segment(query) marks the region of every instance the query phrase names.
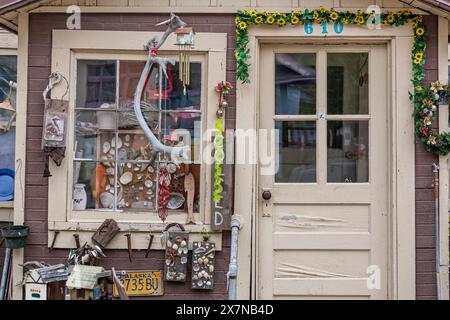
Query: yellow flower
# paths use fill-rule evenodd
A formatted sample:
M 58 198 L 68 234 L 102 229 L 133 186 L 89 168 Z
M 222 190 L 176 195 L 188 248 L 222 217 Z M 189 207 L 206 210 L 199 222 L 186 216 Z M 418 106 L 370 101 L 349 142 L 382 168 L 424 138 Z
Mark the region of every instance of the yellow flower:
M 416 33 L 418 36 L 422 36 L 425 32 L 426 31 L 422 28 L 418 28 L 416 29 Z
M 241 30 L 245 30 L 247 28 L 247 24 L 245 22 L 241 21 L 239 24 L 239 29 Z
M 235 25 L 239 25 L 240 21 L 239 17 L 236 17 L 235 20 Z
M 395 19 L 394 15 L 390 14 L 389 14 L 386 19 L 389 23 L 393 23 Z
M 365 21 L 363 17 L 361 16 L 357 16 L 355 19 L 355 20 L 358 25 L 360 25 L 364 24 Z
M 255 10 L 251 10 L 250 13 L 250 17 L 256 17 L 257 13 L 257 11 Z
M 294 15 L 291 19 L 291 24 L 295 25 L 299 23 L 299 18 L 295 16 Z
M 261 24 L 263 21 L 263 17 L 261 16 L 257 16 L 255 19 L 255 23 L 257 24 Z
M 316 11 L 314 11 L 313 14 L 313 18 L 316 19 L 319 17 L 319 13 Z
M 349 24 L 349 19 L 347 18 L 343 18 L 342 21 L 343 24 L 345 25 Z
M 324 13 L 328 10 L 324 7 L 322 5 L 319 9 L 319 11 L 322 13 Z
M 422 59 L 423 57 L 423 53 L 421 52 L 419 52 L 415 54 L 415 59 Z
M 416 64 L 416 65 L 421 63 L 422 61 L 422 59 L 419 59 L 415 58 L 414 60 L 414 64 Z
M 277 24 L 280 26 L 284 26 L 286 24 L 286 20 L 282 18 L 280 18 L 277 20 Z
M 417 22 L 422 22 L 423 21 L 423 17 L 421 16 L 416 16 L 415 18 Z
M 269 24 L 273 24 L 275 20 L 276 19 L 272 16 L 268 16 L 266 22 Z
M 239 55 L 238 51 L 235 51 L 235 58 L 238 59 Z
M 417 86 L 416 88 L 415 86 L 415 91 L 419 91 L 417 92 L 422 91 L 423 91 L 423 87 L 419 86 Z
M 330 18 L 335 21 L 339 18 L 339 14 L 335 11 L 332 11 L 330 14 Z

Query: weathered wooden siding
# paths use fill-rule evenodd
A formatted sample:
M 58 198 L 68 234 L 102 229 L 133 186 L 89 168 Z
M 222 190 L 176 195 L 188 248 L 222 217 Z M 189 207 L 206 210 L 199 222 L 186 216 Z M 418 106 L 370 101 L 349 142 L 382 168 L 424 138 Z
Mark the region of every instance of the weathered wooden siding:
M 434 162 L 438 163 L 438 158 L 428 153 L 420 143 L 416 141 L 416 236 L 416 295 L 417 299 L 436 299 L 437 295 L 436 286 L 435 263 L 435 221 L 434 192 L 432 166 Z M 426 81 L 436 81 L 438 77 L 438 41 L 437 28 L 438 20 L 436 16 L 426 16 L 424 20 L 427 27 L 429 35 L 426 48 L 427 58 L 425 66 L 426 72 Z
M 30 226 L 29 246 L 25 249 L 25 261 L 34 260 L 45 261 L 49 263 L 57 263 L 66 261 L 68 250 L 54 250 L 50 253 L 47 247 L 47 228 L 48 186 L 47 179 L 42 177 L 44 165 L 44 156 L 40 148 L 43 109 L 42 92 L 47 84 L 51 63 L 52 29 L 65 29 L 67 14 L 30 14 L 28 94 L 27 138 L 27 151 L 25 191 L 26 196 L 25 213 L 25 223 Z M 167 19 L 167 14 L 83 14 L 81 28 L 85 30 L 159 31 L 163 31 L 165 26 L 155 27 L 156 23 Z M 223 250 L 216 253 L 215 290 L 209 291 L 191 290 L 189 280 L 184 284 L 166 284 L 163 299 L 187 298 L 192 299 L 223 299 L 227 298 L 226 287 L 226 273 L 228 269 L 230 238 L 227 231 L 223 236 Z M 227 80 L 235 84 L 235 64 L 233 50 L 235 41 L 234 20 L 233 15 L 188 15 L 184 14 L 182 18 L 198 32 L 225 32 L 229 34 L 228 43 Z M 163 269 L 163 251 L 152 251 L 146 260 L 144 251 L 133 252 L 133 263 L 129 262 L 126 250 L 106 250 L 107 258 L 103 258 L 99 263 L 107 268 L 114 266 L 117 270 Z M 235 103 L 235 98 L 233 94 L 230 98 L 230 111 L 228 115 L 228 126 L 234 127 Z M 187 268 L 190 276 L 190 261 Z

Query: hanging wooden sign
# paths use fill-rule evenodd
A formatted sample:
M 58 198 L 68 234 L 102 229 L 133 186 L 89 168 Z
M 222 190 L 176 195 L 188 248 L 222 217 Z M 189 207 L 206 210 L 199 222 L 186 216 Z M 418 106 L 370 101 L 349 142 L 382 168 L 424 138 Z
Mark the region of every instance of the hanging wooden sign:
M 193 242 L 192 267 L 192 289 L 213 289 L 214 281 L 214 272 L 215 250 L 215 243 L 207 241 L 205 242 Z
M 184 227 L 177 223 L 172 223 L 167 225 L 162 238 L 165 243 L 166 252 L 165 250 L 164 275 L 164 279 L 167 281 L 182 282 L 186 281 L 187 266 L 188 258 L 188 249 L 189 233 L 185 231 Z M 173 227 L 178 227 L 180 231 L 170 231 L 168 230 Z

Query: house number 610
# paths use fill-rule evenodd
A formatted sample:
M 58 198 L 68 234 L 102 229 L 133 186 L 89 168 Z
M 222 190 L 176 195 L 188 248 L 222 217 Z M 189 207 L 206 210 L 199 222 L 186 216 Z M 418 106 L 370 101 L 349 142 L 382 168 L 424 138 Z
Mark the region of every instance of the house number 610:
M 342 33 L 343 29 L 343 23 L 339 21 L 334 23 L 333 28 L 335 33 L 338 34 Z M 306 22 L 304 26 L 306 35 L 307 34 L 312 34 L 313 32 L 313 23 L 311 22 Z M 321 34 L 328 34 L 328 29 L 327 31 L 328 23 L 326 22 L 324 22 L 320 24 L 322 28 Z

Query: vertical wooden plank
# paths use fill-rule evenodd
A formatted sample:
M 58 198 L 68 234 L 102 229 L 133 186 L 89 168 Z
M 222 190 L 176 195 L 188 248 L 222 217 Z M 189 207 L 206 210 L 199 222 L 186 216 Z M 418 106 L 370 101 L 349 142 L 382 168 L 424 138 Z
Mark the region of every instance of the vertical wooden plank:
M 448 272 L 449 258 L 448 216 L 449 180 L 449 155 L 444 156 L 439 156 L 439 164 L 440 168 L 439 175 L 439 201 L 440 223 L 439 229 L 440 235 L 440 272 L 441 294 L 441 300 L 449 300 L 449 276 Z M 442 83 L 448 83 L 448 20 L 439 16 L 438 21 L 438 55 L 439 81 Z M 449 105 L 439 106 L 439 132 L 443 131 L 447 132 L 449 127 Z
M 28 61 L 28 42 L 29 16 L 27 12 L 20 12 L 19 17 L 18 43 L 17 77 L 18 89 L 17 87 L 16 126 L 15 161 L 16 168 L 15 185 L 14 216 L 14 224 L 23 224 L 25 220 L 25 175 L 26 153 L 26 139 L 27 117 Z M 22 300 L 22 286 L 16 284 L 21 283 L 23 276 L 23 271 L 24 253 L 24 249 L 15 249 L 13 252 L 12 276 L 13 280 L 13 300 Z

